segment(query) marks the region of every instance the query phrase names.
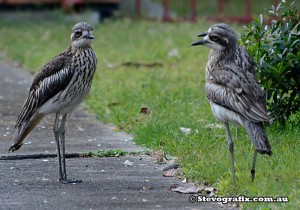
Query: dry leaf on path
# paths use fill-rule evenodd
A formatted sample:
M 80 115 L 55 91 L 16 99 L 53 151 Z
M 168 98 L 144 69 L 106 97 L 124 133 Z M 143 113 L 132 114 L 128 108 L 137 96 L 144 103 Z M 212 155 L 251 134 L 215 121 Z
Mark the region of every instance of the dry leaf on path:
M 172 163 L 170 164 L 169 164 L 162 169 L 162 171 L 167 171 L 171 169 L 177 169 L 180 165 L 177 163 Z
M 202 190 L 206 192 L 206 196 L 211 197 L 216 194 L 217 190 L 216 188 L 210 187 L 206 187 Z
M 179 186 L 171 189 L 172 191 L 184 194 L 196 194 L 201 191 L 203 190 L 203 188 L 194 186 Z
M 163 175 L 165 177 L 174 177 L 177 171 L 178 170 L 173 168 L 171 169 L 170 169 L 164 172 Z
M 132 166 L 134 162 L 128 161 L 130 160 L 125 160 L 125 162 L 123 164 L 127 166 Z
M 157 151 L 153 151 L 150 155 L 152 158 L 154 162 L 159 163 L 165 163 L 166 161 L 165 155 L 163 151 L 161 150 Z

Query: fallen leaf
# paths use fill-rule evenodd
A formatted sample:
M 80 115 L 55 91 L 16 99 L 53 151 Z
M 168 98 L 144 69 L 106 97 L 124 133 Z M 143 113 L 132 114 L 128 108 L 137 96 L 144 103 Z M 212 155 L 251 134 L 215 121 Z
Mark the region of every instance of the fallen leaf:
M 188 135 L 191 131 L 191 129 L 190 128 L 180 127 L 180 131 L 186 135 Z
M 149 108 L 145 107 L 141 107 L 140 112 L 140 113 L 145 114 L 150 114 L 150 112 Z
M 170 57 L 174 57 L 179 58 L 181 57 L 179 52 L 177 48 L 174 48 L 168 52 L 168 56 Z
M 131 62 L 125 62 L 121 64 L 118 66 L 134 67 L 138 68 L 141 67 L 146 67 L 150 68 L 157 67 L 162 67 L 163 65 L 163 64 L 159 62 L 147 63 Z
M 204 189 L 199 187 L 193 186 L 179 186 L 175 188 L 170 189 L 173 190 L 171 191 L 178 192 L 184 194 L 197 194 L 198 192 L 203 190 Z
M 132 68 L 133 67 L 138 68 L 142 67 L 149 68 L 159 67 L 163 67 L 163 63 L 159 62 L 148 63 L 132 62 L 123 62 L 125 63 L 117 64 L 107 64 L 107 67 L 110 68 L 118 68 L 124 66 L 124 67 L 128 67 Z
M 178 162 L 178 158 L 176 157 L 172 158 L 171 160 L 167 159 L 170 160 L 168 162 L 169 164 L 173 163 L 177 163 Z
M 167 160 L 171 160 L 175 158 L 177 158 L 177 157 L 169 155 L 165 155 L 165 157 Z
M 148 187 L 144 187 L 143 186 L 142 191 L 149 191 L 151 189 Z
M 76 128 L 80 131 L 84 131 L 84 129 L 80 126 L 79 126 Z
M 224 128 L 222 124 L 209 124 L 205 126 L 205 128 L 214 129 L 214 128 L 219 129 L 223 129 Z
M 130 160 L 125 160 L 125 162 L 123 164 L 127 166 L 132 166 L 134 162 L 128 161 Z
M 169 188 L 169 190 L 172 190 L 178 187 L 178 184 L 172 184 Z
M 215 188 L 211 187 L 205 187 L 203 190 L 207 192 L 217 191 Z
M 120 102 L 113 102 L 107 105 L 108 107 L 120 105 Z
M 180 165 L 176 163 L 173 163 L 169 164 L 162 169 L 162 171 L 167 171 L 171 169 L 177 169 L 179 166 Z
M 119 199 L 115 196 L 114 196 L 110 199 L 114 200 L 118 200 Z
M 121 131 L 121 128 L 119 127 L 113 127 L 113 131 L 117 132 Z
M 165 155 L 163 151 L 161 150 L 157 151 L 153 151 L 150 155 L 152 158 L 154 162 L 159 163 L 165 163 L 166 161 Z
M 174 176 L 177 171 L 178 170 L 173 168 L 171 169 L 170 169 L 164 172 L 163 175 L 165 177 L 174 177 Z
M 216 194 L 217 190 L 216 188 L 210 187 L 206 187 L 202 190 L 205 191 L 206 195 L 206 196 L 211 197 Z

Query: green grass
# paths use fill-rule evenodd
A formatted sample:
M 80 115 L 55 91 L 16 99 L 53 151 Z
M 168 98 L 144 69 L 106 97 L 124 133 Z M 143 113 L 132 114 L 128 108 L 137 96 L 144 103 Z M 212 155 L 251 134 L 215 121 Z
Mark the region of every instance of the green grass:
M 206 182 L 216 187 L 223 196 L 235 195 L 260 196 L 288 196 L 290 201 L 286 203 L 242 203 L 243 207 L 251 209 L 295 209 L 300 207 L 300 171 L 299 167 L 300 153 L 300 134 L 299 121 L 295 120 L 295 124 L 289 123 L 285 129 L 272 126 L 266 129 L 275 155 L 268 157 L 258 156 L 256 180 L 253 184 L 249 179 L 253 153 L 253 148 L 245 132 L 240 128 L 239 137 L 235 145 L 235 150 L 238 190 L 233 190 L 230 169 L 230 159 L 224 129 L 208 128 L 209 124 L 218 124 L 212 115 L 204 90 L 204 73 L 209 49 L 197 47 L 190 47 L 190 43 L 196 40 L 196 34 L 207 30 L 209 23 L 199 22 L 195 24 L 185 23 L 163 24 L 156 22 L 133 21 L 127 19 L 117 21 L 110 21 L 94 26 L 95 41 L 93 45 L 98 57 L 97 71 L 91 91 L 86 103 L 92 112 L 96 114 L 101 121 L 112 123 L 133 134 L 137 143 L 157 150 L 161 149 L 170 155 L 178 157 L 185 175 L 189 180 L 201 183 Z M 18 61 L 24 67 L 30 71 L 38 71 L 48 60 L 59 52 L 67 48 L 70 33 L 73 23 L 61 21 L 31 21 L 25 22 L 17 21 L 7 21 L 0 17 L 0 49 L 5 53 L 6 59 Z M 149 63 L 159 62 L 164 66 L 144 67 L 137 68 L 119 65 L 126 62 Z M 192 132 L 188 135 L 181 133 L 180 127 L 192 128 Z M 140 114 L 140 107 L 146 107 L 150 110 L 150 114 Z M 170 52 L 178 50 L 177 56 L 169 56 Z M 243 30 L 239 27 L 234 27 L 238 32 Z
M 82 156 L 85 157 L 115 157 L 131 155 L 140 155 L 146 153 L 147 153 L 147 151 L 141 152 L 130 152 L 117 149 L 118 150 L 97 150 L 89 151 L 86 153 L 82 153 Z

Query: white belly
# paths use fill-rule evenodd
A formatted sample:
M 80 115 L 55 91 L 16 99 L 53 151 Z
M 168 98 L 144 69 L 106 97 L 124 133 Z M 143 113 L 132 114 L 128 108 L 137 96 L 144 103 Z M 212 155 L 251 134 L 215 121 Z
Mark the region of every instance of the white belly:
M 212 111 L 213 115 L 220 121 L 223 123 L 231 123 L 237 126 L 241 125 L 242 126 L 243 126 L 243 122 L 239 114 L 221 106 L 211 101 L 210 100 L 210 104 Z
M 45 114 L 56 113 L 59 111 L 61 115 L 63 115 L 71 112 L 77 108 L 79 104 L 83 101 L 84 97 L 79 97 L 75 99 L 77 100 L 71 100 L 70 98 L 66 98 L 66 100 L 62 101 L 56 101 L 57 98 L 59 94 L 56 95 L 56 96 L 49 100 L 39 108 L 39 112 Z
M 56 113 L 59 111 L 61 115 L 67 114 L 67 113 L 71 112 L 78 107 L 78 106 L 84 99 L 87 95 L 89 91 L 91 83 L 83 83 L 85 82 L 79 80 L 75 82 L 71 81 L 70 84 L 64 91 L 60 92 L 50 99 L 40 107 L 39 112 L 45 114 Z

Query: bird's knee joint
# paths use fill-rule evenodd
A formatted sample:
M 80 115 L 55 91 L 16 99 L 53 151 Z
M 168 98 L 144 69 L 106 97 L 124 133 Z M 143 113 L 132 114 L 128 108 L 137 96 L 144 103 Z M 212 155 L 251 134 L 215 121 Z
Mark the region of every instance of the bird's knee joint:
M 54 128 L 53 127 L 53 131 L 55 135 L 58 135 L 59 134 L 59 130 Z
M 233 152 L 234 150 L 234 145 L 232 141 L 231 143 L 229 143 L 228 147 L 230 152 Z
M 255 170 L 253 168 L 251 171 L 251 176 L 250 176 L 252 181 L 254 181 L 255 177 Z

